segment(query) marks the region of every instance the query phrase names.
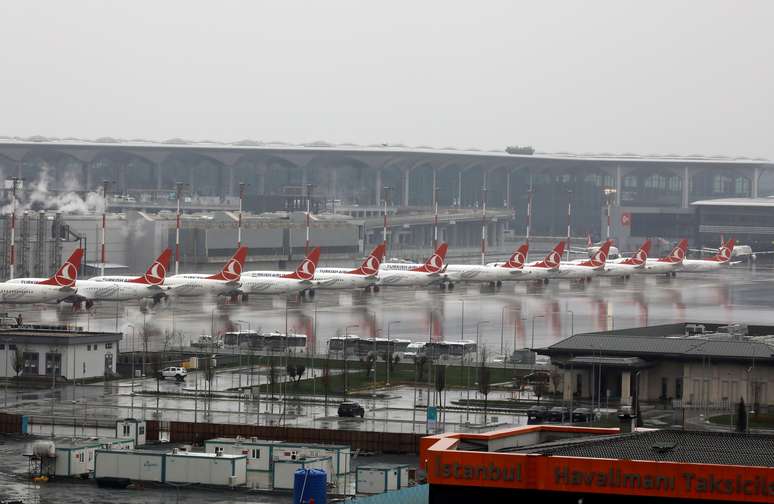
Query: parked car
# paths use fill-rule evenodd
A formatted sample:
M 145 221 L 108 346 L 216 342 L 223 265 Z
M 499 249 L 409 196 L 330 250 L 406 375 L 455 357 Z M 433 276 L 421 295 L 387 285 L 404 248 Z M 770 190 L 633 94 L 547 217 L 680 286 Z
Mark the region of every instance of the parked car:
M 548 419 L 553 422 L 563 422 L 566 420 L 570 421 L 570 412 L 568 408 L 560 406 L 556 406 L 551 408 L 548 412 Z
M 584 408 L 580 407 L 582 408 L 577 408 L 573 410 L 572 415 L 572 422 L 587 422 L 592 420 L 592 411 L 588 408 Z
M 340 404 L 338 410 L 338 417 L 354 417 L 358 416 L 362 418 L 364 417 L 364 409 L 359 403 L 352 401 L 345 401 Z
M 160 378 L 164 379 L 169 378 L 174 378 L 178 381 L 184 380 L 188 374 L 187 369 L 180 367 L 167 367 L 160 371 Z
M 545 406 L 531 406 L 527 411 L 528 423 L 539 423 L 547 418 L 548 411 Z

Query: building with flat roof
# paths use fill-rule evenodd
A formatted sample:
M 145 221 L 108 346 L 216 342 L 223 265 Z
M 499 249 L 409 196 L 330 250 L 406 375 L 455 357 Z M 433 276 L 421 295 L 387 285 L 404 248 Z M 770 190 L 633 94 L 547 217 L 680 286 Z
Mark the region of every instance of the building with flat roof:
M 676 406 L 697 406 L 727 409 L 742 398 L 764 412 L 774 405 L 774 333 L 774 327 L 758 326 L 722 326 L 718 324 L 668 324 L 664 325 L 603 332 L 577 334 L 536 352 L 551 357 L 551 363 L 562 371 L 563 400 L 595 400 L 599 401 L 600 397 L 630 405 L 637 396 L 641 402 L 659 402 L 670 401 Z
M 119 342 L 122 338 L 122 333 L 84 331 L 82 327 L 59 325 L 26 324 L 18 325 L 9 322 L 13 320 L 0 318 L 0 375 L 7 378 L 16 376 L 31 378 L 37 377 L 60 378 L 68 380 L 95 378 L 113 374 L 116 366 Z
M 690 204 L 695 210 L 695 245 L 717 247 L 720 242 L 720 237 L 734 237 L 738 244 L 749 245 L 754 252 L 774 250 L 774 198 L 724 198 L 696 201 Z
M 476 434 L 447 433 L 422 438 L 420 448 L 420 462 L 427 472 L 430 504 L 449 504 L 479 502 L 504 502 L 519 498 L 534 501 L 541 499 L 564 503 L 630 502 L 772 502 L 774 498 L 774 436 L 766 434 L 748 434 L 700 431 L 644 430 L 622 434 L 616 429 L 602 429 L 561 426 L 528 426 Z

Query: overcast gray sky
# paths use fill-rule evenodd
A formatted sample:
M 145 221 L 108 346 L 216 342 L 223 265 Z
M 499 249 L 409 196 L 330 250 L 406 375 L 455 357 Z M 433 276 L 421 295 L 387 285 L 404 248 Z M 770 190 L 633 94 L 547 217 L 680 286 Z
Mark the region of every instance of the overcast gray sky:
M 770 1 L 456 1 L 166 1 L 52 1 L 5 0 L 0 18 L 0 135 L 28 135 L 165 139 L 176 137 L 232 141 L 240 139 L 380 143 L 501 149 L 510 144 L 531 144 L 541 151 L 717 154 L 774 157 L 774 2 Z

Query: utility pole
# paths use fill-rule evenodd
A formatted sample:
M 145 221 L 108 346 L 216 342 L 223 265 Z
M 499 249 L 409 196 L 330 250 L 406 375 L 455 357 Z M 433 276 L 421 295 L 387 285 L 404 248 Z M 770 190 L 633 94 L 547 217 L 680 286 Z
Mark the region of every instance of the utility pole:
M 106 215 L 108 204 L 108 197 L 107 195 L 110 183 L 108 180 L 103 180 L 102 186 L 103 204 L 103 209 L 101 223 L 101 235 L 100 272 L 101 276 L 105 276 L 106 250 Z
M 433 196 L 434 218 L 433 246 L 433 250 L 436 250 L 438 246 L 438 198 L 440 189 L 437 185 L 437 174 L 435 170 L 433 172 Z
M 389 197 L 392 187 L 388 186 L 384 186 L 383 191 L 383 242 L 385 246 L 385 253 L 384 257 L 387 258 L 387 246 L 388 216 L 388 203 Z
M 482 224 L 481 247 L 481 265 L 485 265 L 487 235 L 486 212 L 487 189 L 486 184 L 486 177 L 485 179 L 484 185 L 482 188 Z
M 16 200 L 17 188 L 22 186 L 23 179 L 19 177 L 12 177 L 10 178 L 12 193 L 12 203 L 11 226 L 10 263 L 9 271 L 10 275 L 10 279 L 13 279 L 15 274 L 15 261 L 16 257 L 15 244 L 15 234 L 16 212 Z M 6 182 L 6 188 L 8 188 L 8 182 Z
M 181 215 L 181 197 L 184 189 L 187 184 L 180 182 L 176 182 L 176 198 L 177 202 L 176 221 L 175 250 L 175 274 L 177 275 L 179 272 L 180 250 L 179 251 L 180 237 Z
M 568 190 L 568 202 L 567 223 L 566 256 L 566 260 L 570 260 L 571 240 L 571 228 L 572 206 L 572 190 Z
M 243 205 L 244 191 L 247 184 L 243 182 L 239 182 L 239 201 L 238 224 L 238 239 L 237 248 L 240 248 L 242 244 L 242 223 Z M 179 212 L 179 205 L 178 207 L 178 214 Z
M 313 190 L 315 186 L 312 184 L 307 184 L 306 188 L 307 192 L 306 218 L 306 233 L 305 252 L 305 256 L 309 254 L 310 236 L 310 224 L 311 202 L 311 195 Z

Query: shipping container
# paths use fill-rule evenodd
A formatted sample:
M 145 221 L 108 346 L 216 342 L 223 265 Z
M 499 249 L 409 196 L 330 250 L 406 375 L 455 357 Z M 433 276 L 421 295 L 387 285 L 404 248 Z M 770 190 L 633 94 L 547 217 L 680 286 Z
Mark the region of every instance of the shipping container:
M 356 494 L 377 494 L 406 487 L 408 484 L 408 465 L 396 464 L 374 464 L 358 467 L 356 471 Z

